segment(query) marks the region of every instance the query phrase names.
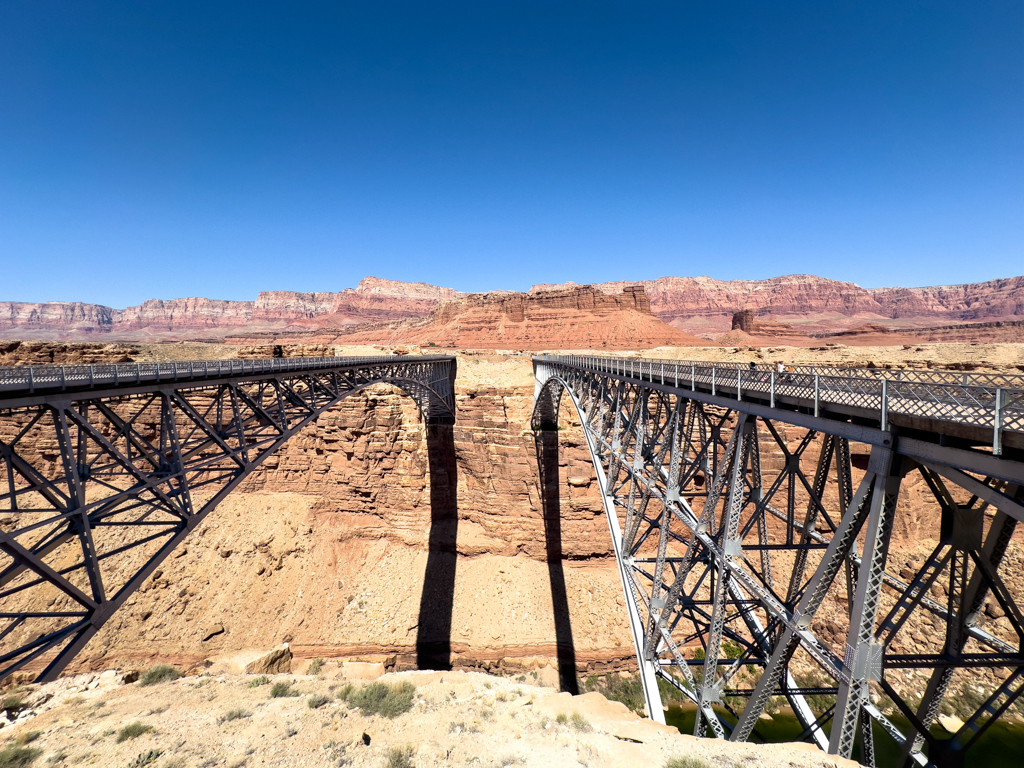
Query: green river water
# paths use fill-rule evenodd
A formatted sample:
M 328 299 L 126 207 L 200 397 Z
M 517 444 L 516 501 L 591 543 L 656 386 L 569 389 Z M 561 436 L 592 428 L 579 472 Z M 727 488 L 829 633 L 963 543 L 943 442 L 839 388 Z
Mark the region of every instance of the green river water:
M 1020 768 L 1024 763 L 1024 726 L 998 721 L 988 729 L 979 741 L 968 753 L 967 765 L 971 768 Z M 790 741 L 798 737 L 802 730 L 795 716 L 783 710 L 770 721 L 759 721 L 757 732 L 763 741 L 774 743 Z M 877 724 L 874 729 L 877 768 L 896 768 L 899 755 L 899 747 Z M 671 706 L 666 713 L 666 722 L 676 727 L 683 733 L 692 733 L 694 724 L 694 708 Z M 940 726 L 936 725 L 931 732 L 939 737 L 949 736 Z M 892 720 L 899 728 L 905 726 L 907 722 L 893 716 Z M 852 756 L 859 760 L 859 745 Z

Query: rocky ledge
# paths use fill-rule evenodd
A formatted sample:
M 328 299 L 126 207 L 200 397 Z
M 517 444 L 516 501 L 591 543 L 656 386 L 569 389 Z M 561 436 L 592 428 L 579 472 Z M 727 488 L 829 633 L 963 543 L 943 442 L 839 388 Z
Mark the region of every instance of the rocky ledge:
M 1 730 L 8 743 L 0 753 L 9 765 L 51 765 L 152 766 L 156 768 L 194 768 L 198 766 L 377 766 L 428 768 L 452 765 L 623 768 L 683 765 L 693 768 L 730 765 L 769 768 L 855 767 L 855 763 L 824 754 L 807 744 L 756 745 L 695 738 L 644 718 L 595 692 L 574 696 L 536 685 L 526 676 L 514 679 L 464 672 L 402 672 L 371 680 L 372 675 L 349 675 L 342 667 L 328 662 L 307 675 L 204 674 L 160 681 L 160 675 L 144 674 L 139 682 L 119 670 L 80 675 L 8 693 L 5 703 L 16 696 L 23 704 L 20 717 Z

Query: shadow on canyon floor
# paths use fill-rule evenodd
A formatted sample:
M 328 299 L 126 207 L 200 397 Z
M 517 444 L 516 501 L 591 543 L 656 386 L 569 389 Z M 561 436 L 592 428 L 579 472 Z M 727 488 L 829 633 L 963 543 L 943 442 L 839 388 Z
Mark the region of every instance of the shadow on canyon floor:
M 577 695 L 578 687 L 575 651 L 563 565 L 561 526 L 560 484 L 558 433 L 557 429 L 535 431 L 535 445 L 542 502 L 546 549 L 546 559 L 550 581 L 556 633 L 556 649 L 561 690 Z
M 416 643 L 418 669 L 451 670 L 451 632 L 457 558 L 458 509 L 456 453 L 454 443 L 454 427 L 450 424 L 428 424 L 426 431 L 430 491 L 431 527 L 429 535 L 428 556 L 420 602 Z
M 457 559 L 458 512 L 457 469 L 453 426 L 444 424 L 432 424 L 427 426 L 427 444 L 430 490 L 431 520 L 428 555 L 419 610 L 416 646 L 418 669 L 451 670 L 451 633 Z M 541 430 L 536 433 L 536 454 L 542 501 L 547 564 L 554 612 L 557 660 L 561 690 L 578 693 L 576 658 L 563 563 L 561 527 L 558 430 Z

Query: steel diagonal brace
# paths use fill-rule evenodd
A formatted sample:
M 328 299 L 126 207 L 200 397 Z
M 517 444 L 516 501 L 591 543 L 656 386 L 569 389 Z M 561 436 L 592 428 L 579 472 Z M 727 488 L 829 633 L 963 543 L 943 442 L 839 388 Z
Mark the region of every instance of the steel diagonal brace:
M 735 563 L 730 563 L 729 571 L 745 589 L 756 597 L 775 620 L 791 632 L 789 643 L 796 639 L 809 655 L 813 658 L 836 680 L 847 679 L 840 660 L 820 644 L 810 628 L 810 620 L 824 596 L 841 562 L 841 558 L 828 575 L 828 583 L 821 588 L 812 612 L 796 610 L 792 613 L 753 577 Z M 673 513 L 715 558 L 724 558 L 724 553 L 695 515 L 685 499 L 668 502 L 655 490 L 654 495 L 663 503 L 671 503 Z M 851 509 L 860 512 L 860 504 L 870 487 L 862 482 L 861 487 L 851 504 Z M 822 561 L 823 565 L 828 561 L 830 549 L 834 546 L 838 548 L 842 538 L 839 527 Z M 847 555 L 855 535 L 855 530 L 849 538 L 843 557 Z M 804 592 L 806 600 L 817 591 L 809 589 Z M 863 522 L 863 516 L 856 520 L 856 531 Z M 777 676 L 768 690 L 773 690 L 779 681 Z M 627 472 L 632 472 L 632 467 L 626 465 Z M 820 564 L 819 573 L 824 568 Z M 874 476 L 869 474 L 865 478 Z
M 810 629 L 811 622 L 827 591 L 856 538 L 866 515 L 865 504 L 870 502 L 875 474 L 868 472 L 864 477 L 824 554 L 790 621 L 785 622 L 785 627 L 731 737 L 733 741 L 747 741 L 768 699 L 776 688 L 794 650 L 794 643 L 812 647 L 818 644 Z M 842 670 L 833 667 L 834 676 L 838 677 Z

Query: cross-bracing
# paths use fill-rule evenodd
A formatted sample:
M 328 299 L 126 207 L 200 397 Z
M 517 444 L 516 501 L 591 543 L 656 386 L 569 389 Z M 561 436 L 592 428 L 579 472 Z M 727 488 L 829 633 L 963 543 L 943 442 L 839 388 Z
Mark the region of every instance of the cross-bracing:
M 873 764 L 876 730 L 901 744 L 905 760 L 921 765 L 961 765 L 967 751 L 1001 714 L 1024 701 L 1024 620 L 1017 605 L 1020 587 L 1010 567 L 1021 555 L 1012 535 L 1024 516 L 1024 392 L 1018 376 L 728 365 L 575 356 L 536 358 L 535 430 L 557 429 L 563 393 L 574 406 L 594 461 L 622 583 L 650 716 L 663 720 L 659 685 L 670 686 L 697 705 L 695 732 L 736 740 L 750 739 L 766 706 L 790 705 L 808 738 L 829 751 Z M 921 562 L 895 573 L 887 567 L 893 529 L 910 505 L 899 494 L 912 481 L 925 493 L 914 504 L 938 522 L 939 541 Z M 948 739 L 936 738 L 928 728 L 953 700 L 965 721 Z M 882 711 L 902 714 L 909 727 Z
M 0 572 L 0 680 L 23 667 L 41 668 L 37 680 L 53 680 L 157 567 L 224 498 L 290 438 L 340 400 L 374 383 L 390 383 L 404 390 L 416 401 L 425 422 L 436 425 L 454 422 L 454 357 L 388 357 L 364 358 L 303 358 L 0 369 Z

